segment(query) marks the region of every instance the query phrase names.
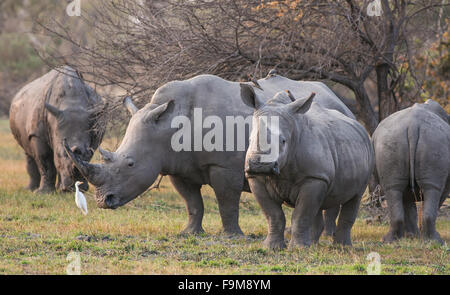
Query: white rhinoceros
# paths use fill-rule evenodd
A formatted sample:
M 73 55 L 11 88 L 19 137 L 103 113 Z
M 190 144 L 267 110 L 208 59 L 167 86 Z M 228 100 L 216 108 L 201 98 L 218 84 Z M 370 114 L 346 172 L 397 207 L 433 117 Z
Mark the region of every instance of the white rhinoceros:
M 390 218 L 390 229 L 383 239 L 387 242 L 391 242 L 402 237 L 405 231 L 408 235 L 416 236 L 420 233 L 417 224 L 417 210 L 415 202 L 420 200 L 420 189 L 423 193 L 423 202 L 422 229 L 424 238 L 443 242 L 435 226 L 438 210 L 450 193 L 450 117 L 438 103 L 432 100 L 428 100 L 423 104 L 415 104 L 410 107 L 392 114 L 380 123 L 373 135 L 376 164 L 375 174 L 385 194 L 388 206 Z
M 242 233 L 238 223 L 240 195 L 242 191 L 250 191 L 244 175 L 244 162 L 250 125 L 234 132 L 235 125 L 227 126 L 226 121 L 230 118 L 248 118 L 247 123 L 251 124 L 251 115 L 253 110 L 242 102 L 239 83 L 227 81 L 212 75 L 201 75 L 184 81 L 173 81 L 157 89 L 149 103 L 139 110 L 128 102 L 129 109 L 133 114 L 121 144 L 115 152 L 108 152 L 100 149 L 104 160 L 104 164 L 90 164 L 82 160 L 67 147 L 67 152 L 85 177 L 96 187 L 96 199 L 99 207 L 113 209 L 123 205 L 137 197 L 151 186 L 159 174 L 169 175 L 171 182 L 186 202 L 189 219 L 185 232 L 190 233 L 203 232 L 202 221 L 204 210 L 202 197 L 200 192 L 201 186 L 207 184 L 214 188 L 224 229 L 226 233 L 237 234 Z M 296 95 L 301 96 L 314 90 L 317 94 L 317 101 L 325 107 L 335 109 L 353 118 L 353 113 L 321 82 L 299 82 L 275 75 L 256 81 L 263 90 L 254 88 L 260 96 L 268 99 L 277 91 L 289 89 Z M 184 138 L 193 149 L 178 150 L 173 148 L 173 138 L 178 131 L 178 125 L 172 125 L 178 120 L 191 122 L 191 136 Z M 211 150 L 202 148 L 202 139 L 208 136 L 209 128 L 213 127 L 209 119 L 219 120 L 223 128 L 223 137 L 215 138 L 216 148 Z M 226 146 L 230 139 L 225 135 L 232 131 L 233 149 Z M 244 142 L 239 150 L 237 135 L 243 134 Z M 204 123 L 197 115 L 204 117 Z
M 315 94 L 310 92 L 306 98 L 296 100 L 292 94 L 284 91 L 276 94 L 274 98 L 265 103 L 248 85 L 242 85 L 242 98 L 245 103 L 255 109 L 253 130 L 250 139 L 250 145 L 247 151 L 245 163 L 245 171 L 251 189 L 269 222 L 268 235 L 263 245 L 271 249 L 284 248 L 285 215 L 282 209 L 282 203 L 293 207 L 290 248 L 298 246 L 308 246 L 313 242 L 317 242 L 323 230 L 322 210 L 342 206 L 333 242 L 351 246 L 350 232 L 357 215 L 359 204 L 373 169 L 374 155 L 369 136 L 361 124 L 337 111 L 328 109 L 313 101 Z M 270 145 L 263 146 L 261 138 L 270 136 Z M 274 125 L 266 122 L 277 119 L 278 124 Z
M 94 128 L 99 112 L 106 106 L 92 88 L 86 84 L 73 68 L 65 66 L 52 71 L 26 85 L 17 93 L 12 102 L 10 110 L 10 128 L 16 140 L 25 151 L 27 163 L 27 170 L 30 177 L 29 189 L 41 192 L 55 191 L 55 183 L 57 179 L 56 187 L 62 191 L 73 190 L 75 181 L 84 180 L 67 155 L 63 147 L 62 142 L 65 137 L 73 150 L 82 160 L 90 161 L 94 150 L 100 145 L 104 132 L 104 127 Z M 84 183 L 83 189 L 87 190 L 87 182 Z

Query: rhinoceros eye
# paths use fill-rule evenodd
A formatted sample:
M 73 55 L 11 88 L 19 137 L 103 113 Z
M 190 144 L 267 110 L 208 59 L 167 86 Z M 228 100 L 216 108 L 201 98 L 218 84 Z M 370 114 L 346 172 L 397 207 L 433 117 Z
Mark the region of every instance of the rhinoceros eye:
M 134 167 L 135 164 L 133 160 L 132 159 L 128 159 L 128 164 L 127 162 L 128 167 Z

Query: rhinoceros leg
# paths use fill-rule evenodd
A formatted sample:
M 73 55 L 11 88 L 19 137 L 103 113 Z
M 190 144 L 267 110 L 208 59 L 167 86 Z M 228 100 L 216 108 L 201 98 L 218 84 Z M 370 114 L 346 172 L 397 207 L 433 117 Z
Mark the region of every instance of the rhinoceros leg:
M 278 202 L 271 198 L 265 187 L 264 182 L 256 178 L 252 178 L 249 182 L 251 190 L 262 210 L 268 222 L 268 234 L 263 244 L 266 247 L 272 250 L 275 249 L 283 249 L 287 247 L 284 240 L 284 234 L 286 222 L 284 213 L 282 209 L 282 203 Z
M 390 224 L 390 228 L 388 233 L 383 237 L 383 241 L 389 243 L 394 241 L 403 237 L 404 231 L 404 225 L 405 213 L 403 205 L 403 190 L 393 189 L 389 189 L 391 190 L 386 190 L 385 194 L 388 208 L 389 212 Z
M 321 210 L 319 210 L 314 220 L 312 232 L 312 238 L 314 243 L 318 243 L 319 240 L 324 228 L 324 219 Z
M 61 177 L 59 172 L 57 172 L 56 185 L 56 190 L 60 191 L 62 190 L 61 187 L 62 186 Z
M 323 217 L 325 225 L 325 235 L 329 236 L 333 236 L 336 230 L 336 220 L 340 210 L 340 206 L 336 206 L 335 208 L 331 208 L 326 210 L 323 210 Z
M 423 210 L 422 221 L 422 236 L 427 239 L 435 240 L 441 244 L 443 244 L 443 240 L 441 238 L 439 234 L 436 230 L 436 226 L 435 225 L 441 198 L 442 192 L 438 190 L 433 188 L 423 190 L 424 198 Z
M 301 186 L 292 217 L 291 228 L 292 234 L 289 248 L 294 248 L 298 246 L 310 246 L 311 244 L 312 231 L 314 220 L 319 213 L 321 213 L 320 208 L 326 195 L 327 185 L 325 181 L 314 179 L 309 179 Z
M 450 198 L 450 175 L 449 178 L 448 177 L 446 188 L 444 190 L 443 194 L 442 194 L 439 206 L 440 208 L 442 205 L 449 196 Z
M 348 246 L 352 246 L 351 237 L 351 230 L 356 219 L 363 191 L 362 192 L 348 201 L 342 205 L 340 212 L 337 226 L 336 231 L 334 237 L 334 243 L 337 243 Z
M 216 195 L 217 200 L 224 230 L 225 233 L 233 235 L 244 235 L 238 223 L 239 217 L 239 204 L 241 193 L 243 187 L 244 175 L 227 169 L 216 167 L 211 167 L 209 172 L 211 185 Z
M 42 142 L 35 136 L 32 140 L 32 146 L 35 153 L 35 162 L 41 176 L 40 183 L 39 187 L 36 192 L 39 193 L 46 193 L 55 191 L 56 173 L 56 169 L 53 160 L 53 155 L 52 150 L 48 146 L 48 145 Z
M 174 176 L 169 176 L 170 179 L 175 188 L 183 198 L 185 201 L 188 214 L 188 223 L 182 234 L 193 234 L 205 232 L 202 227 L 202 222 L 204 211 L 204 207 L 202 198 L 200 190 L 201 186 L 192 184 L 187 182 L 181 178 Z
M 29 186 L 28 184 L 27 188 L 32 191 L 38 188 L 39 186 L 41 177 L 37 166 L 35 161 L 31 156 L 27 155 L 26 156 L 26 166 L 30 179 Z
M 419 233 L 419 231 L 417 223 L 418 222 L 417 215 L 417 208 L 416 206 L 414 194 L 412 193 L 411 189 L 407 188 L 404 193 L 403 198 L 403 204 L 405 212 L 405 235 L 406 235 L 410 237 L 417 237 Z

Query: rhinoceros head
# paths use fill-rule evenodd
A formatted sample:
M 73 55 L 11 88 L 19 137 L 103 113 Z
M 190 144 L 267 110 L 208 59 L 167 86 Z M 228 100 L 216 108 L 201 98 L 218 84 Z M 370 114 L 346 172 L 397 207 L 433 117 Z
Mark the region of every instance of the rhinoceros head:
M 450 124 L 450 117 L 441 105 L 437 102 L 431 99 L 428 99 L 423 105 L 426 109 L 434 113 L 440 117 L 449 124 Z
M 50 115 L 54 118 L 54 122 L 51 122 L 52 128 L 52 139 L 55 156 L 54 158 L 56 167 L 60 178 L 60 188 L 64 191 L 71 190 L 76 180 L 84 180 L 82 176 L 68 157 L 64 149 L 63 145 L 60 144 L 64 138 L 67 138 L 67 142 L 74 154 L 85 161 L 89 161 L 93 155 L 91 129 L 92 125 L 91 114 L 85 108 L 79 107 L 73 107 L 60 109 L 46 102 L 45 107 Z M 87 189 L 87 183 L 82 188 Z
M 98 148 L 103 160 L 103 164 L 91 164 L 77 156 L 69 145 L 65 143 L 65 148 L 69 156 L 85 178 L 96 187 L 96 201 L 99 208 L 114 209 L 127 203 L 142 193 L 156 180 L 162 169 L 162 165 L 167 153 L 167 147 L 170 143 L 170 124 L 166 124 L 167 118 L 166 113 L 172 101 L 159 105 L 148 105 L 139 111 L 134 106 L 132 113 L 132 117 L 120 146 L 114 153 Z
M 245 104 L 255 109 L 253 116 L 253 123 L 249 147 L 247 151 L 245 163 L 245 172 L 247 177 L 251 177 L 257 175 L 279 175 L 286 163 L 288 157 L 290 146 L 295 144 L 295 116 L 304 113 L 310 109 L 315 93 L 313 93 L 307 98 L 296 100 L 289 91 L 281 92 L 277 93 L 274 97 L 265 104 L 263 104 L 256 94 L 251 86 L 245 84 L 241 84 L 241 97 Z

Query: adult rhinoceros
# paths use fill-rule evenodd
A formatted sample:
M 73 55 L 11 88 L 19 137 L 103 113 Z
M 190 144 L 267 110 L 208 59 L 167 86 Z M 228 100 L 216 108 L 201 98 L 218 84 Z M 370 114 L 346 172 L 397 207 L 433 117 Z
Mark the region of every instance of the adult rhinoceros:
M 390 229 L 383 239 L 387 242 L 391 242 L 402 237 L 405 231 L 408 235 L 416 236 L 420 233 L 417 224 L 417 211 L 415 202 L 420 200 L 419 190 L 423 191 L 423 199 L 422 232 L 424 238 L 435 240 L 442 243 L 441 238 L 435 227 L 438 210 L 449 194 L 450 190 L 450 117 L 439 104 L 432 100 L 428 100 L 423 104 L 415 104 L 410 107 L 392 114 L 380 123 L 373 135 L 373 142 L 375 151 L 376 165 L 375 171 L 379 182 L 385 193 L 390 215 Z
M 245 151 L 248 145 L 248 127 L 244 137 L 244 142 L 239 150 L 237 143 L 237 133 L 233 138 L 234 146 L 230 149 L 226 147 L 228 130 L 226 122 L 228 117 L 235 118 L 248 118 L 247 122 L 250 126 L 252 110 L 241 101 L 239 83 L 227 81 L 213 75 L 201 75 L 185 81 L 174 81 L 166 84 L 157 90 L 148 104 L 140 110 L 133 106 L 129 107 L 133 114 L 121 144 L 115 153 L 100 149 L 105 164 L 90 164 L 82 160 L 67 147 L 67 152 L 85 177 L 96 187 L 96 198 L 98 206 L 102 208 L 116 208 L 125 204 L 144 192 L 155 180 L 159 174 L 169 175 L 171 182 L 186 202 L 189 219 L 185 233 L 203 232 L 202 221 L 204 210 L 202 197 L 200 191 L 202 185 L 209 184 L 215 192 L 225 233 L 242 234 L 238 222 L 239 201 L 241 192 L 250 190 L 244 176 Z M 313 90 L 317 92 L 318 100 L 327 107 L 338 109 L 349 116 L 353 116 L 346 106 L 322 83 L 314 82 L 297 82 L 278 75 L 256 81 L 263 90 L 255 89 L 263 97 L 268 97 L 278 90 L 289 88 L 300 95 Z M 211 122 L 207 123 L 208 117 L 217 119 L 223 123 L 223 144 L 219 143 L 219 147 L 210 151 L 195 146 L 199 138 L 194 135 L 199 132 L 201 139 L 206 136 L 207 130 L 203 130 L 202 126 L 212 127 Z M 178 129 L 173 127 L 173 122 L 182 117 L 191 123 L 192 132 L 187 141 L 195 147 L 190 150 L 185 149 L 177 152 L 173 147 L 173 138 Z M 196 124 L 198 112 L 206 121 Z M 215 138 L 216 145 L 220 138 Z
M 348 117 L 337 111 L 324 108 L 313 102 L 314 92 L 307 98 L 295 100 L 290 92 L 281 92 L 264 104 L 256 93 L 247 85 L 242 85 L 242 98 L 245 103 L 255 109 L 253 129 L 250 139 L 250 145 L 247 151 L 245 163 L 245 171 L 251 189 L 269 222 L 268 236 L 263 244 L 269 248 L 284 248 L 285 216 L 282 209 L 282 203 L 295 208 L 292 217 L 290 248 L 298 246 L 309 246 L 312 241 L 317 242 L 323 229 L 322 210 L 342 206 L 334 239 L 336 243 L 351 245 L 350 232 L 357 215 L 360 200 L 373 169 L 373 149 L 368 135 L 363 127 L 355 120 Z M 270 137 L 270 146 L 262 145 Z M 277 124 L 270 124 L 266 122 L 276 119 Z M 273 154 L 273 149 L 278 151 Z
M 104 128 L 93 129 L 98 113 L 103 107 L 102 101 L 97 95 L 94 90 L 84 83 L 75 70 L 67 66 L 53 70 L 28 84 L 17 93 L 12 102 L 10 110 L 10 126 L 13 134 L 18 143 L 25 151 L 27 163 L 27 170 L 30 177 L 28 188 L 40 192 L 54 192 L 56 177 L 58 181 L 57 188 L 63 191 L 70 190 L 76 180 L 84 180 L 65 152 L 61 141 L 66 138 L 72 149 L 79 157 L 86 161 L 90 160 L 93 154 L 93 150 L 97 148 L 103 138 Z M 83 188 L 87 190 L 87 182 Z

